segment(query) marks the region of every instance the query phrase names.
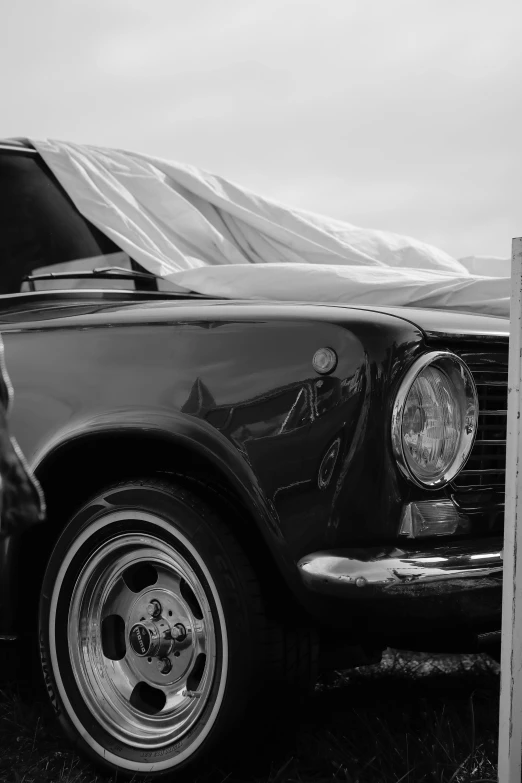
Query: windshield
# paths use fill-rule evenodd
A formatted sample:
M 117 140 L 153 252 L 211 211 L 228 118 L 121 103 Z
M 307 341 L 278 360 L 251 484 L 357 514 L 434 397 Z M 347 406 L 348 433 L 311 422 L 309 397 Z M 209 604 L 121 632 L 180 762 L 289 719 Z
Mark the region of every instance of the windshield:
M 0 150 L 0 294 L 9 294 L 31 290 L 29 284 L 23 279 L 27 276 L 56 272 L 80 272 L 108 266 L 143 272 L 147 271 L 81 215 L 56 179 L 36 154 Z M 149 280 L 79 279 L 36 280 L 33 287 L 37 290 L 63 288 L 101 288 L 169 290 L 176 289 L 167 281 L 153 277 Z

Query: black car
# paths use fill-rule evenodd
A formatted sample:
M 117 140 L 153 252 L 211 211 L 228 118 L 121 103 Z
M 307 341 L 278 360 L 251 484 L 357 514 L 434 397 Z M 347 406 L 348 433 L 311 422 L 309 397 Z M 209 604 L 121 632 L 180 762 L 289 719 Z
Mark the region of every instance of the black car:
M 504 319 L 425 310 L 222 300 L 177 292 L 145 270 L 81 216 L 35 150 L 20 141 L 0 145 L 0 326 L 15 393 L 12 428 L 46 496 L 47 521 L 14 534 L 18 546 L 2 550 L 1 574 L 10 578 L 11 605 L 1 604 L 0 631 L 9 639 L 36 625 L 44 677 L 52 703 L 66 731 L 89 756 L 118 772 L 158 774 L 194 769 L 242 728 L 249 730 L 286 697 L 313 684 L 320 670 L 374 661 L 387 645 L 429 650 L 471 651 L 496 641 L 500 627 L 507 391 L 508 323 Z M 25 611 L 13 611 L 16 594 Z

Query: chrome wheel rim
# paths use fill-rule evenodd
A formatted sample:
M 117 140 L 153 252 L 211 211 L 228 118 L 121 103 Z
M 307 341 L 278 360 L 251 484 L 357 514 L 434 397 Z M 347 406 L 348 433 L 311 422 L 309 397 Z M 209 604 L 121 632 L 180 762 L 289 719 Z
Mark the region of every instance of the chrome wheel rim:
M 84 702 L 98 723 L 116 740 L 132 747 L 153 751 L 176 743 L 195 728 L 208 703 L 217 671 L 217 650 L 216 627 L 208 595 L 209 589 L 217 600 L 214 584 L 205 585 L 185 556 L 161 534 L 128 532 L 114 537 L 101 544 L 82 567 L 71 596 L 67 627 L 68 643 L 75 680 Z M 147 514 L 126 513 L 126 518 L 156 522 L 165 529 L 165 522 Z

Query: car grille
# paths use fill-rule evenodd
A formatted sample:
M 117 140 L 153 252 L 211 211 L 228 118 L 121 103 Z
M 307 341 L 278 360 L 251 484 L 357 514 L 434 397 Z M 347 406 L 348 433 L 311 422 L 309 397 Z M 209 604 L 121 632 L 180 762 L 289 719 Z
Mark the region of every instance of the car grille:
M 487 488 L 503 490 L 505 479 L 507 412 L 507 383 L 508 361 L 507 353 L 472 354 L 460 353 L 473 375 L 477 388 L 479 403 L 478 431 L 472 451 L 464 469 L 458 475 L 452 484 L 458 489 Z

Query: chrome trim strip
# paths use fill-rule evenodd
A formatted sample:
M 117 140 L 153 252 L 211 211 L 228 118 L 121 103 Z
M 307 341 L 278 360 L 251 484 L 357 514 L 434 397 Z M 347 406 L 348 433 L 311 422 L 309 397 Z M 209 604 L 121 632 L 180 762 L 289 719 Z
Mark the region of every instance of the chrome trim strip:
M 471 453 L 477 432 L 479 411 L 477 390 L 474 379 L 466 363 L 453 352 L 445 351 L 432 351 L 421 356 L 410 366 L 401 383 L 394 402 L 391 421 L 391 433 L 392 447 L 399 469 L 409 481 L 422 488 L 436 489 L 445 486 L 455 478 L 465 465 Z M 428 366 L 449 363 L 453 364 L 453 372 L 457 371 L 461 376 L 465 399 L 460 399 L 462 422 L 462 430 L 458 450 L 451 465 L 441 477 L 431 481 L 421 480 L 409 465 L 405 454 L 402 433 L 403 413 L 409 393 L 418 375 Z M 451 381 L 451 375 L 443 366 L 442 369 Z
M 301 559 L 297 565 L 304 583 L 313 590 L 332 592 L 327 588 L 334 588 L 340 592 L 348 592 L 353 588 L 360 597 L 365 587 L 372 592 L 376 589 L 387 592 L 399 587 L 444 582 L 448 580 L 479 579 L 494 576 L 501 576 L 503 567 L 501 541 L 497 538 L 482 545 L 469 546 L 437 547 L 430 551 L 411 551 L 397 548 L 361 550 L 344 550 L 314 553 Z
M 505 473 L 505 468 L 488 468 L 486 469 L 468 469 L 461 471 L 461 475 L 462 475 L 493 474 Z
M 505 446 L 507 441 L 505 440 L 507 439 L 497 439 L 499 440 L 491 439 L 477 439 L 475 442 L 476 445 L 496 445 Z
M 18 146 L 0 143 L 0 151 L 4 151 L 15 152 L 22 154 L 28 154 L 38 155 L 37 150 L 33 148 L 22 146 Z

